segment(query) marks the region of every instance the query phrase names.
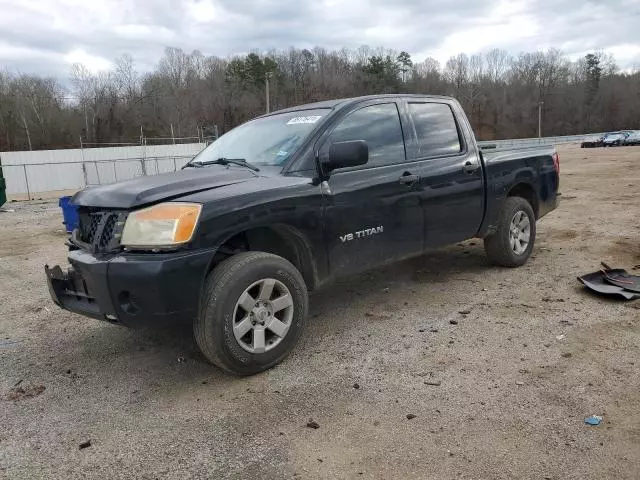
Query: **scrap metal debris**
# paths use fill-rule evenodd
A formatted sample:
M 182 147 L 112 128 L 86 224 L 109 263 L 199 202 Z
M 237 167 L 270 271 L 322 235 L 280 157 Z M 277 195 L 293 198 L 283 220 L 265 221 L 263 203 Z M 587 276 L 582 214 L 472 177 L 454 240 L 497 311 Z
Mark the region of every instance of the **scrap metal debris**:
M 588 288 L 598 293 L 621 297 L 627 300 L 632 300 L 640 298 L 640 276 L 629 274 L 625 269 L 615 269 L 610 267 L 606 263 L 602 262 L 604 269 L 578 277 L 578 280 Z

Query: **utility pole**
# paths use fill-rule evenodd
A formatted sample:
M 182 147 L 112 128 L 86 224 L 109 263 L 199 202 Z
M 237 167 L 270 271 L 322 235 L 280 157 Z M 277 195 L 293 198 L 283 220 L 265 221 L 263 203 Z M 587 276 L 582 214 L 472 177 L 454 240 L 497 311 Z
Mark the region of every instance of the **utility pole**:
M 272 72 L 266 72 L 265 75 L 265 84 L 266 104 L 266 113 L 270 113 L 270 100 L 269 83 L 270 77 L 271 79 Z
M 86 109 L 86 105 L 84 105 L 85 126 L 85 135 L 89 140 L 88 118 Z
M 544 103 L 545 102 L 539 101 L 538 104 L 538 137 L 541 138 L 542 136 L 542 107 Z
M 82 136 L 81 134 L 79 138 L 80 142 L 80 148 L 81 152 L 82 164 L 83 174 L 85 182 L 85 186 L 89 186 L 88 178 L 88 174 L 87 172 L 83 147 Z

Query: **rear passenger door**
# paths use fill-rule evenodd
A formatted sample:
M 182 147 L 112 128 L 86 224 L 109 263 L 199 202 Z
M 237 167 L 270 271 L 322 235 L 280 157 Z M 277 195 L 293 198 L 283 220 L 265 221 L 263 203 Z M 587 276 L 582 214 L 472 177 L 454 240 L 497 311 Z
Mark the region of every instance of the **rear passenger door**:
M 334 170 L 324 186 L 325 211 L 324 215 L 326 241 L 331 275 L 336 276 L 352 273 L 377 265 L 421 252 L 423 248 L 424 221 L 419 188 L 419 177 L 412 172 L 414 165 L 407 160 L 403 133 L 398 106 L 394 100 L 387 99 L 383 101 L 372 101 L 362 104 L 342 118 L 320 140 L 319 156 L 321 162 L 327 157 L 330 145 L 337 142 L 356 140 L 366 140 L 369 150 L 369 162 L 361 166 Z
M 465 139 L 473 135 L 467 121 L 458 115 L 464 115 L 463 111 L 457 112 L 460 122 L 456 117 L 450 103 L 415 99 L 409 99 L 404 105 L 409 116 L 414 141 L 411 153 L 417 165 L 417 173 L 420 177 L 421 198 L 424 211 L 425 247 L 436 247 L 460 241 L 472 237 L 477 233 L 483 218 L 484 210 L 484 183 L 481 163 L 474 145 L 470 145 Z

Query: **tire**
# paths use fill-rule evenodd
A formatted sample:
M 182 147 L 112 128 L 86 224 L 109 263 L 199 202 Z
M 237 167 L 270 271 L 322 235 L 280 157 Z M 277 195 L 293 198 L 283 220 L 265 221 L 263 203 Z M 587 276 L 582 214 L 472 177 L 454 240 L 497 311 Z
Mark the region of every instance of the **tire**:
M 507 267 L 517 267 L 526 263 L 531 254 L 535 242 L 536 228 L 536 221 L 534 212 L 532 207 L 526 199 L 519 197 L 507 197 L 502 207 L 499 217 L 496 232 L 484 239 L 484 243 L 485 251 L 490 262 L 496 265 Z M 512 222 L 517 221 L 516 215 L 523 215 L 526 217 L 518 217 L 522 220 L 521 226 L 524 226 L 525 222 L 524 218 L 528 220 L 528 227 L 529 239 L 525 247 L 523 240 L 518 240 L 515 245 L 511 242 L 512 234 Z M 520 233 L 520 238 L 527 238 L 521 228 Z
M 213 364 L 230 373 L 241 376 L 251 375 L 266 370 L 279 363 L 292 351 L 304 328 L 308 309 L 308 296 L 306 286 L 300 272 L 286 259 L 272 254 L 261 252 L 245 252 L 233 256 L 220 263 L 209 275 L 201 298 L 199 314 L 194 323 L 194 334 L 197 343 L 205 357 Z M 245 299 L 245 306 L 258 301 L 264 286 L 273 282 L 272 294 L 252 310 L 242 306 L 241 299 Z M 282 332 L 284 324 L 288 328 L 282 337 L 276 335 L 275 330 Z M 235 338 L 246 329 L 250 328 L 242 338 Z M 285 298 L 288 291 L 290 302 Z M 254 322 L 250 326 L 245 320 Z M 261 329 L 263 334 L 254 333 Z M 276 324 L 274 318 L 281 323 Z

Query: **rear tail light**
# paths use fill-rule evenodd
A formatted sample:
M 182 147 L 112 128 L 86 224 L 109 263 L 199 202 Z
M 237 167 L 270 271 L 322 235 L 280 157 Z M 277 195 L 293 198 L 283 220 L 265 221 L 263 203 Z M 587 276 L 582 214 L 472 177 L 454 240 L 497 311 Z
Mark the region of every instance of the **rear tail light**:
M 557 173 L 559 174 L 560 172 L 560 167 L 559 156 L 557 152 L 554 152 L 552 156 L 554 168 Z

